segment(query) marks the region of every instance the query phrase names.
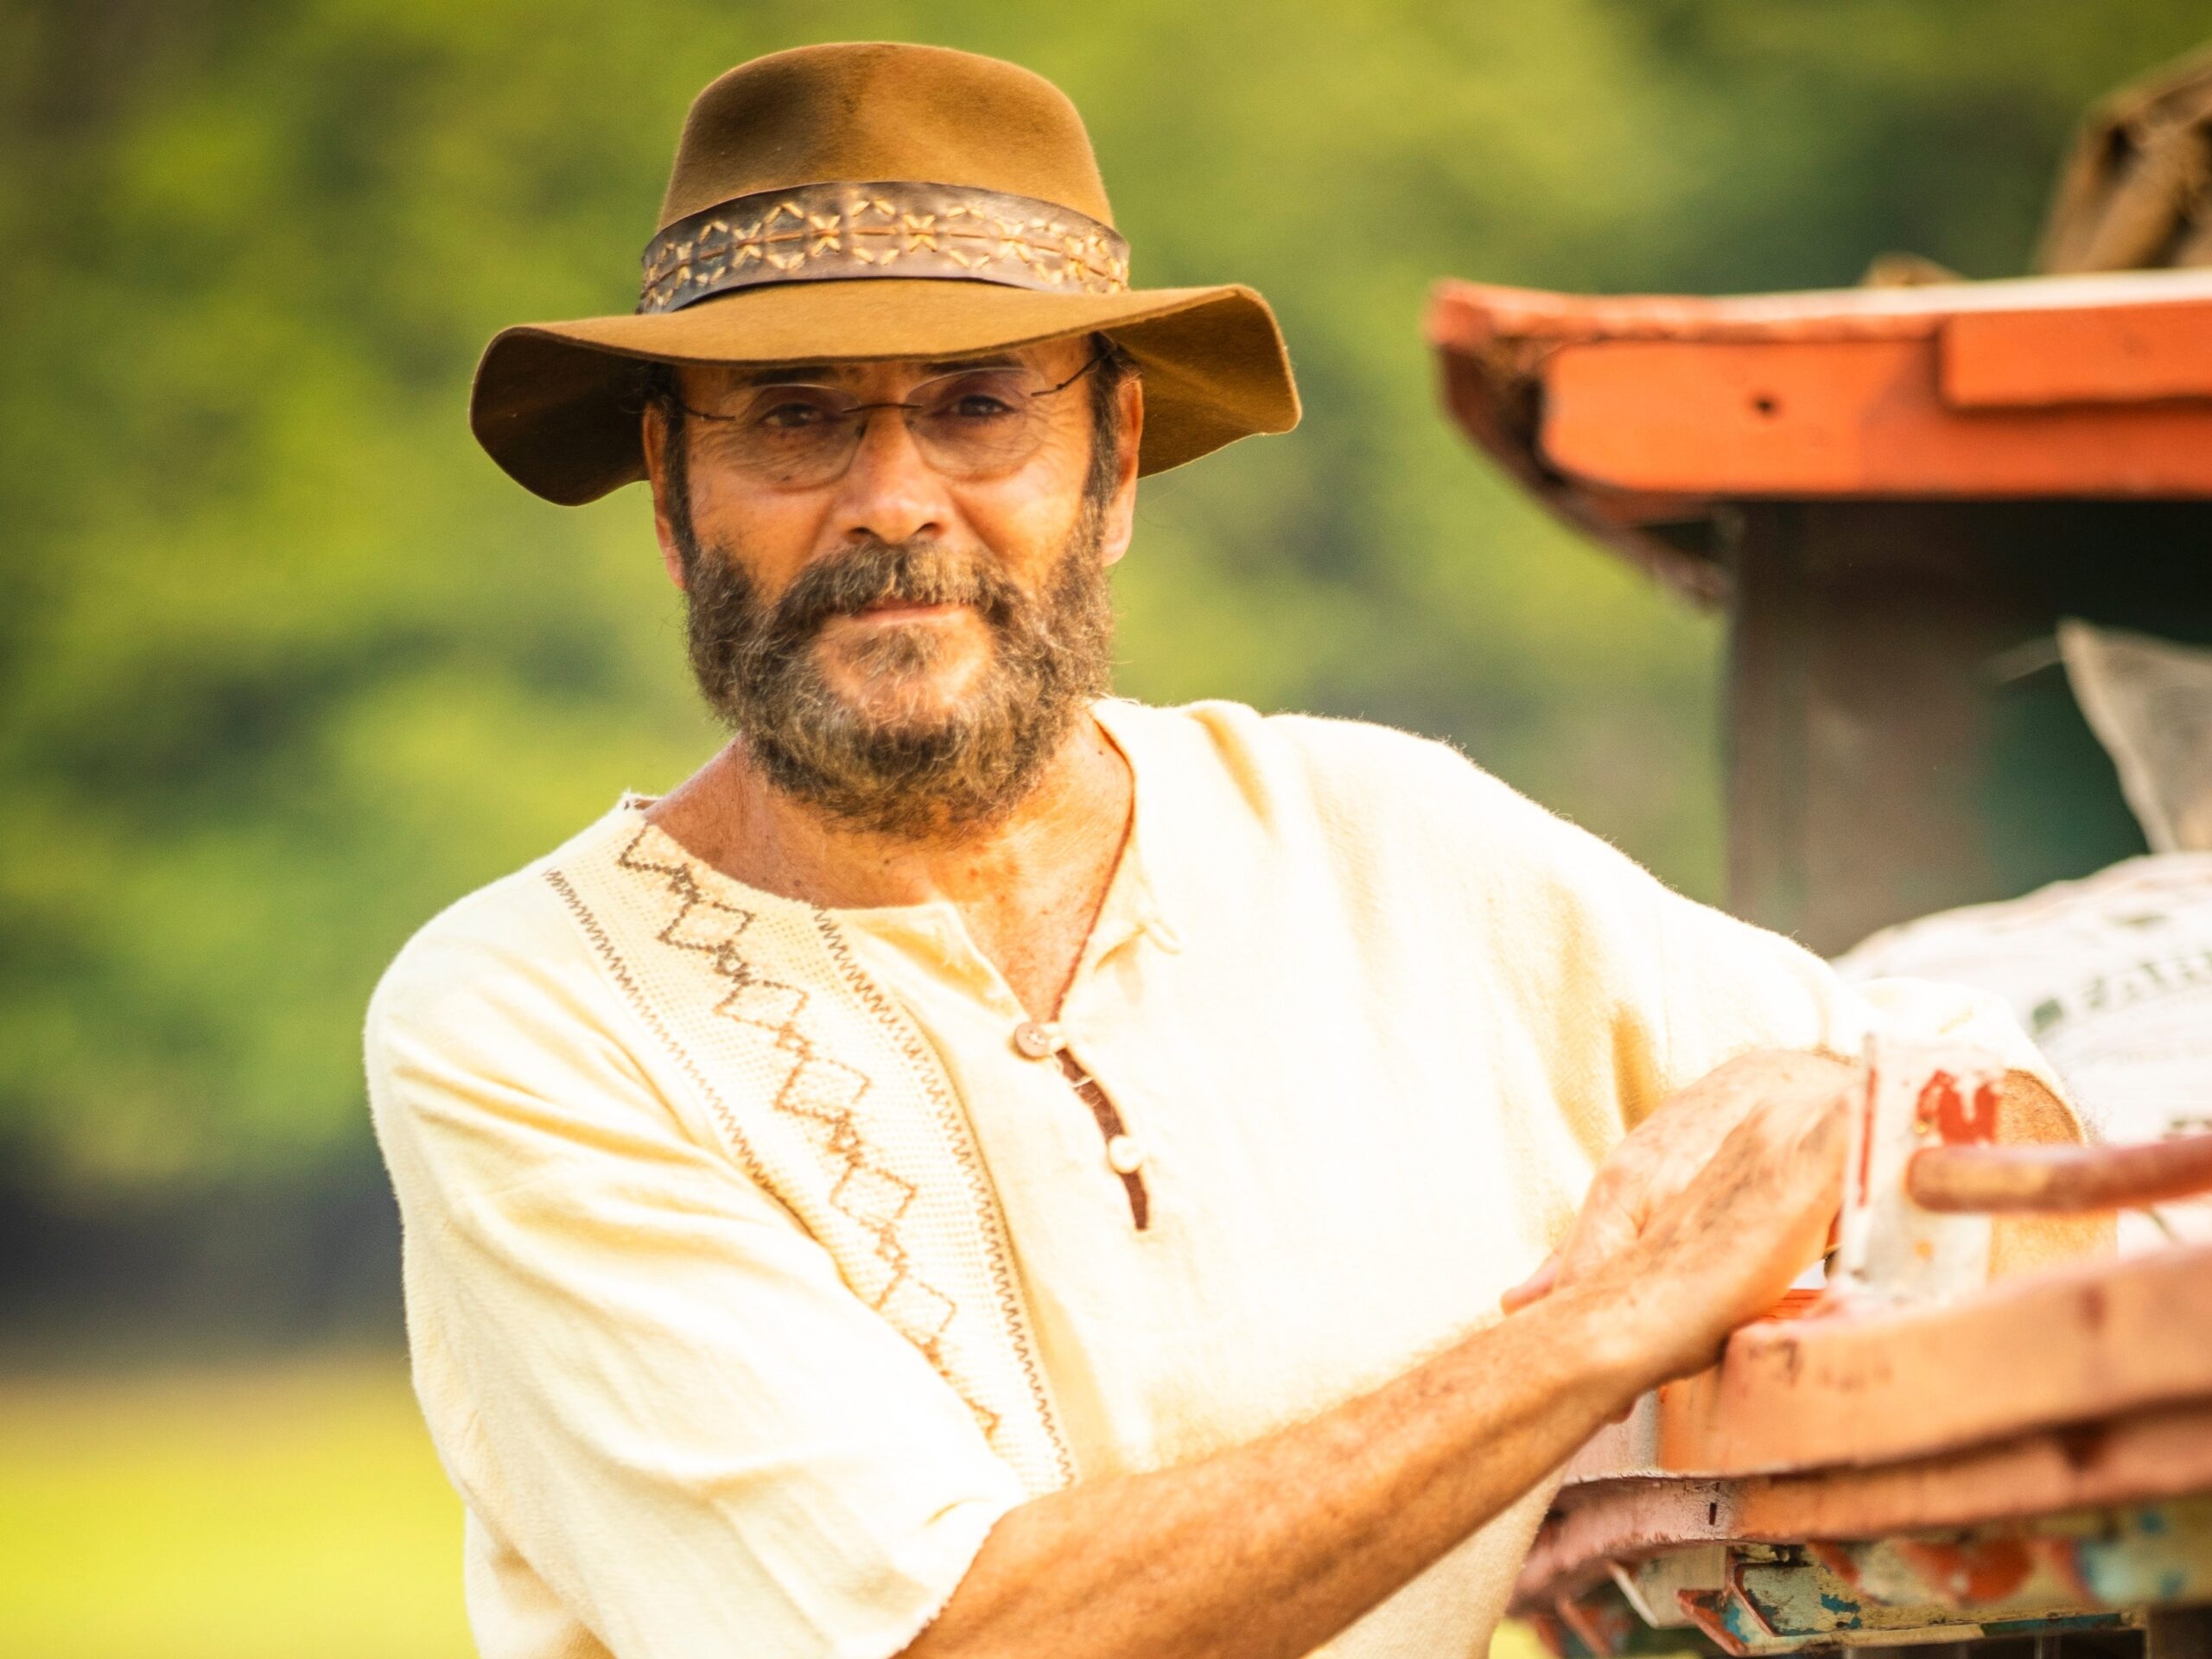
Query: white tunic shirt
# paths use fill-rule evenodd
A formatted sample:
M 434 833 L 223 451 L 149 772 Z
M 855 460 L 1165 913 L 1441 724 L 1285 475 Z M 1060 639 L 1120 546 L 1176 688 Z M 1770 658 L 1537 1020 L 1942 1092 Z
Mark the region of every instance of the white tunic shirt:
M 1446 748 L 1379 728 L 1204 705 L 1173 711 L 1108 702 L 1096 712 L 1135 775 L 1135 825 L 1066 999 L 1044 1041 L 948 904 L 830 912 L 825 918 L 937 1052 L 973 1129 L 1007 1224 L 1039 1352 L 1081 1479 L 1160 1468 L 1239 1444 L 1377 1385 L 1476 1326 L 1560 1235 L 1605 1149 L 1669 1092 L 1757 1046 L 1855 1052 L 1872 1020 L 1980 1039 L 2038 1071 L 2031 1048 L 1993 1000 L 1909 983 L 1852 992 L 1796 946 L 1672 894 L 1613 849 L 1534 806 Z M 649 1043 L 573 917 L 529 870 L 459 904 L 416 937 L 381 986 L 368 1023 L 371 1096 L 406 1220 L 410 1337 L 425 1415 L 470 1514 L 469 1604 L 481 1646 L 493 1658 L 896 1654 L 949 1598 L 994 1522 L 1026 1496 L 940 1376 L 849 1290 L 798 1223 L 679 1109 L 682 1060 Z M 1329 1645 L 1332 1655 L 1469 1655 L 1484 1649 L 1545 1497 L 1538 1491 Z M 1050 1052 L 1055 1041 L 1100 1085 L 1125 1137 L 1116 1146 Z

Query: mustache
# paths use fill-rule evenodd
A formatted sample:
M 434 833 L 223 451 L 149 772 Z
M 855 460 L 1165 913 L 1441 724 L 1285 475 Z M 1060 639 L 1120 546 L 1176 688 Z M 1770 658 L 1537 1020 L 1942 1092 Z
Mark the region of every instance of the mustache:
M 1034 594 L 985 551 L 957 551 L 929 538 L 859 541 L 818 556 L 772 600 L 763 594 L 740 559 L 721 550 L 687 545 L 687 651 L 701 691 L 725 723 L 742 734 L 751 756 L 772 785 L 841 819 L 901 836 L 993 819 L 1021 797 L 1090 697 L 1110 687 L 1113 610 L 1093 514 L 1085 515 Z M 811 649 L 827 621 L 884 602 L 973 607 L 995 639 L 988 662 L 957 707 L 935 714 L 911 709 L 874 713 L 847 704 Z M 862 641 L 854 667 L 895 680 L 928 667 L 940 642 L 931 631 L 893 630 Z
M 980 554 L 957 552 L 933 540 L 919 539 L 894 543 L 876 540 L 855 543 L 807 566 L 776 601 L 768 632 L 787 644 L 807 639 L 834 617 L 857 613 L 876 604 L 963 605 L 977 609 L 988 622 L 1001 624 L 1018 611 L 1026 598 L 1021 589 L 995 564 Z

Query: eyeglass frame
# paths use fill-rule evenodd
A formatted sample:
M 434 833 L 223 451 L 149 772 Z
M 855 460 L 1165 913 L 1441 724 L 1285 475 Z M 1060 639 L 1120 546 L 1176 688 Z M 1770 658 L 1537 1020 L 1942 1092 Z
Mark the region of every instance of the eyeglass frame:
M 1114 349 L 1110 343 L 1100 346 L 1084 365 L 1062 381 L 1027 395 L 1032 399 L 1056 396 L 1113 358 Z M 908 399 L 857 404 L 842 412 L 841 418 L 866 417 L 880 410 L 899 410 L 912 435 L 912 418 L 925 407 Z M 750 412 L 717 413 L 696 409 L 671 391 L 667 400 L 688 416 L 709 422 L 727 423 L 744 420 Z M 820 484 L 798 487 L 817 487 L 838 480 L 849 469 L 867 435 L 868 419 L 861 418 L 855 427 L 856 435 L 842 467 L 822 480 Z M 987 372 L 1003 365 L 991 365 L 963 370 L 954 369 L 920 383 L 925 385 L 940 379 L 955 379 L 964 374 Z M 804 386 L 817 390 L 836 390 L 817 382 L 775 382 L 753 389 L 758 391 L 771 391 L 780 385 Z

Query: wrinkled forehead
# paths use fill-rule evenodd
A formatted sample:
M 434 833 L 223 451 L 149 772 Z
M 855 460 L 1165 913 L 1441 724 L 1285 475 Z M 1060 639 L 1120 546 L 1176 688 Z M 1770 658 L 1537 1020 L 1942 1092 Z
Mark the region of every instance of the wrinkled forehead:
M 1027 368 L 1056 382 L 1083 365 L 1090 354 L 1084 339 L 1065 339 L 958 355 L 862 361 L 797 360 L 768 364 L 680 365 L 678 375 L 687 392 L 696 397 L 727 397 L 762 386 L 796 384 L 839 386 L 861 396 L 896 397 L 910 386 L 943 376 L 981 369 Z

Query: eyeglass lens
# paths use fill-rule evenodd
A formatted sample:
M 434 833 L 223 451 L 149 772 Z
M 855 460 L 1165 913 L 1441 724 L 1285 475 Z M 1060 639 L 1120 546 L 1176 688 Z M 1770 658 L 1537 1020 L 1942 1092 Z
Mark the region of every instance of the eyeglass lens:
M 851 463 L 870 410 L 899 410 L 927 463 L 947 476 L 972 479 L 1009 471 L 1031 457 L 1040 445 L 1047 424 L 1043 398 L 1054 390 L 1032 372 L 1020 367 L 960 372 L 924 382 L 900 403 L 864 404 L 837 387 L 800 384 L 774 385 L 753 391 L 724 428 L 735 461 L 779 487 L 806 487 L 830 481 Z

